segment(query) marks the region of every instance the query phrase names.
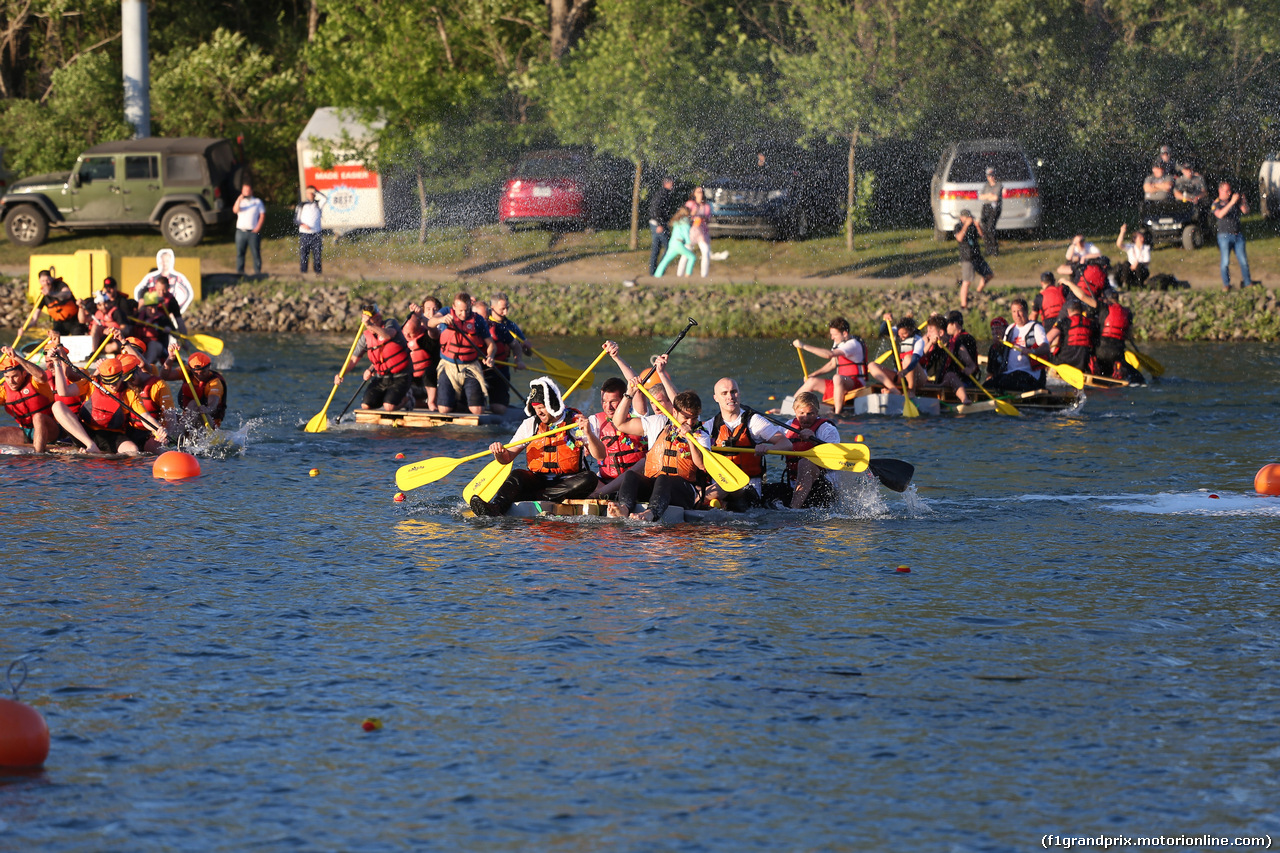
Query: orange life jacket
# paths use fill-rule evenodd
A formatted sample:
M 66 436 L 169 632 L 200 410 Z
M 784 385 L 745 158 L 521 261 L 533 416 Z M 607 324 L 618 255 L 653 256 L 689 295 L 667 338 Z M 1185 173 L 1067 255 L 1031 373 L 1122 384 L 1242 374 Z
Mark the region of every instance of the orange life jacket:
M 52 321 L 59 322 L 75 319 L 78 315 L 79 304 L 73 295 L 64 301 L 53 301 L 52 295 L 45 297 L 46 302 L 44 306 L 46 312 Z
M 380 376 L 392 376 L 412 371 L 412 360 L 409 350 L 409 346 L 402 332 L 398 331 L 385 341 L 381 341 L 376 337 L 371 329 L 365 329 L 363 335 L 368 348 L 367 352 L 375 373 Z
M 689 445 L 690 439 L 680 437 L 676 425 L 671 425 L 663 430 L 659 439 L 647 452 L 644 472 L 646 477 L 651 478 L 663 475 L 675 476 L 692 483 L 697 483 L 699 470 L 693 460 Z
M 610 419 L 602 412 L 592 416 L 597 420 L 597 431 L 606 451 L 605 459 L 599 462 L 600 473 L 611 478 L 618 477 L 646 455 L 646 443 L 643 436 L 633 436 L 620 432 Z
M 572 437 L 572 429 L 529 442 L 526 446 L 526 455 L 527 467 L 530 472 L 552 476 L 576 473 L 583 470 L 584 458 L 584 444 Z M 572 422 L 579 414 L 576 409 L 565 408 L 562 419 L 565 424 Z
M 228 392 L 224 376 L 215 371 L 211 371 L 208 379 L 203 381 L 192 375 L 192 380 L 199 396 L 201 405 L 207 405 L 211 386 L 216 382 L 221 382 L 219 405 L 209 417 L 219 425 L 226 415 Z M 179 407 L 184 408 L 193 400 L 190 387 L 184 380 L 179 395 Z
M 125 398 L 131 408 L 141 410 L 159 422 L 166 408 L 171 408 L 173 404 L 172 398 L 167 385 L 158 379 L 153 377 L 140 389 L 131 387 L 126 390 Z M 130 413 L 129 416 L 131 425 L 146 429 L 150 428 L 136 414 Z
M 91 392 L 91 403 L 92 407 L 91 422 L 88 426 L 92 429 L 114 432 L 123 432 L 128 422 L 128 411 L 117 397 L 118 395 L 113 391 L 111 395 L 104 393 L 95 385 Z
M 478 330 L 479 320 L 477 315 L 469 312 L 466 319 L 459 323 L 456 317 L 451 313 L 440 335 L 441 352 L 442 356 L 456 363 L 465 364 L 478 360 L 486 350 L 485 340 Z
M 739 426 L 731 431 L 719 412 L 715 417 L 711 426 L 712 447 L 746 447 L 753 448 L 757 445 L 752 439 L 749 428 L 751 418 L 754 414 L 749 408 L 743 407 Z M 753 478 L 763 476 L 765 469 L 763 457 L 757 454 L 742 454 L 732 454 L 728 459 Z
M 47 384 L 36 382 L 27 373 L 27 380 L 20 389 L 14 391 L 6 384 L 0 383 L 0 403 L 24 430 L 32 428 L 34 415 L 51 409 L 55 396 Z

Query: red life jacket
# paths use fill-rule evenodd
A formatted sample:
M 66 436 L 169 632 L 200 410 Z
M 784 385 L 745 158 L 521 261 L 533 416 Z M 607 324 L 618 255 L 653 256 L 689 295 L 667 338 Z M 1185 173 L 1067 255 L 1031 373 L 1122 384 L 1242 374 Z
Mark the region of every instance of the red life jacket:
M 478 316 L 469 312 L 466 319 L 460 323 L 452 313 L 440 334 L 441 355 L 461 365 L 477 361 L 486 351 L 486 344 L 478 329 Z
M 597 432 L 606 449 L 605 459 L 599 462 L 600 473 L 611 478 L 618 477 L 646 455 L 647 450 L 644 436 L 633 436 L 620 432 L 610 419 L 602 412 L 592 416 L 597 419 Z
M 1130 330 L 1132 318 L 1132 312 L 1120 305 L 1113 303 L 1107 306 L 1101 333 L 1101 337 L 1123 341 Z
M 118 306 L 116 303 L 102 304 L 96 309 L 93 319 L 96 324 L 108 329 L 124 329 L 123 325 L 112 318 Z
M 411 338 L 406 335 L 407 342 L 413 367 L 413 377 L 418 378 L 426 376 L 433 371 L 439 357 L 439 343 L 433 340 L 425 331 Z
M 112 432 L 124 432 L 128 419 L 128 411 L 117 397 L 117 392 L 113 391 L 111 395 L 105 394 L 94 384 L 91 393 L 91 402 L 92 408 L 90 428 L 100 430 Z
M 192 380 L 199 395 L 201 405 L 207 405 L 209 397 L 209 389 L 215 380 L 221 380 L 222 384 L 220 401 L 214 412 L 210 415 L 211 419 L 216 421 L 220 424 L 226 414 L 229 391 L 224 377 L 216 371 L 211 371 L 208 379 L 203 381 L 192 375 Z M 189 385 L 184 381 L 181 387 L 179 395 L 179 407 L 185 409 L 188 404 L 194 400 Z
M 526 461 L 530 472 L 552 476 L 576 473 L 583 469 L 584 458 L 584 445 L 572 437 L 572 430 L 568 430 L 529 442 L 526 446 Z M 580 414 L 577 410 L 565 407 L 562 417 L 564 423 L 571 423 Z M 536 428 L 541 428 L 540 423 Z
M 14 391 L 5 385 L 0 390 L 0 397 L 3 401 L 3 406 L 22 428 L 27 429 L 32 428 L 34 416 L 51 408 L 54 400 L 52 396 L 39 389 L 27 373 L 27 380 L 20 389 Z
M 1041 292 L 1041 314 L 1042 324 L 1046 319 L 1051 323 L 1057 320 L 1061 313 L 1064 303 L 1063 286 L 1055 283 L 1046 286 Z
M 1094 344 L 1093 338 L 1094 334 L 1093 323 L 1082 313 L 1074 315 L 1069 315 L 1066 337 L 1066 345 L 1072 347 L 1091 348 Z
M 857 341 L 862 351 L 862 360 L 858 362 L 848 359 L 841 351 L 833 350 L 837 360 L 837 370 L 839 375 L 852 378 L 863 379 L 867 376 L 866 346 L 858 336 L 851 336 L 851 339 Z
M 798 438 L 800 431 L 798 420 L 794 418 L 787 426 L 786 437 L 791 441 L 793 450 L 802 451 L 810 449 L 820 443 L 819 441 Z M 797 477 L 799 458 L 787 456 L 785 462 L 788 480 L 794 482 Z M 809 429 L 816 434 L 823 424 L 828 424 L 838 428 L 838 426 L 828 419 L 820 418 Z
M 740 425 L 735 430 L 730 430 L 720 413 L 716 414 L 711 427 L 712 447 L 744 447 L 755 448 L 755 443 L 751 437 L 749 428 L 750 420 L 754 413 L 749 409 L 743 406 Z M 763 476 L 765 469 L 763 457 L 757 454 L 742 454 L 731 454 L 729 460 L 753 478 Z
M 392 376 L 412 371 L 412 360 L 407 342 L 399 329 L 387 340 L 381 341 L 374 335 L 372 329 L 365 329 L 363 334 L 367 347 L 367 353 L 374 371 L 378 376 Z

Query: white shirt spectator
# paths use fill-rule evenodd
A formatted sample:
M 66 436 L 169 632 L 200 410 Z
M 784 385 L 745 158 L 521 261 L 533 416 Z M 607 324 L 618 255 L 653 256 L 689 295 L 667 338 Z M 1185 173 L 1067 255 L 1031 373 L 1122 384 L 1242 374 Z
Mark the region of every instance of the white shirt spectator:
M 1122 246 L 1127 255 L 1129 264 L 1150 264 L 1151 258 L 1151 246 L 1145 243 L 1140 247 L 1131 242 L 1126 242 Z
M 316 234 L 321 232 L 322 205 L 324 201 L 318 200 L 304 202 L 298 206 L 298 223 L 300 232 L 304 234 Z
M 1082 243 L 1081 248 L 1077 251 L 1076 247 L 1072 244 L 1068 246 L 1065 255 L 1067 262 L 1072 263 L 1078 263 L 1090 257 L 1097 257 L 1102 254 L 1095 244 L 1086 241 Z
M 265 204 L 256 197 L 239 197 L 239 209 L 236 222 L 236 230 L 253 231 L 258 225 L 261 217 L 265 216 Z

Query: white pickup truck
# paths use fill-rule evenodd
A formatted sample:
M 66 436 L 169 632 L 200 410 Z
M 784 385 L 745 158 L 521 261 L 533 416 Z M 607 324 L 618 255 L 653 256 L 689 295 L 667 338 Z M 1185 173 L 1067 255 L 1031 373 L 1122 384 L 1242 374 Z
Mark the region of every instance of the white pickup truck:
M 1265 159 L 1260 168 L 1258 179 L 1259 189 L 1259 208 L 1264 218 L 1269 219 L 1280 218 L 1280 153 L 1272 153 Z

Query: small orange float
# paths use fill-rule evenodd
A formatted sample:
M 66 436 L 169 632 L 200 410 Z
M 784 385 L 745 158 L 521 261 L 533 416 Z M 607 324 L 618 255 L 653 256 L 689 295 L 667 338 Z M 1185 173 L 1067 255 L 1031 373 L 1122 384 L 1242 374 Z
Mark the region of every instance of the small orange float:
M 1270 463 L 1262 467 L 1255 476 L 1254 483 L 1255 489 L 1258 494 L 1274 496 L 1280 496 L 1280 463 Z
M 195 456 L 181 451 L 167 451 L 158 457 L 153 465 L 153 477 L 172 480 L 196 477 L 201 474 L 200 464 Z
M 41 767 L 48 755 L 50 746 L 50 737 L 46 721 L 34 708 L 13 700 L 0 699 L 0 767 L 19 768 Z

